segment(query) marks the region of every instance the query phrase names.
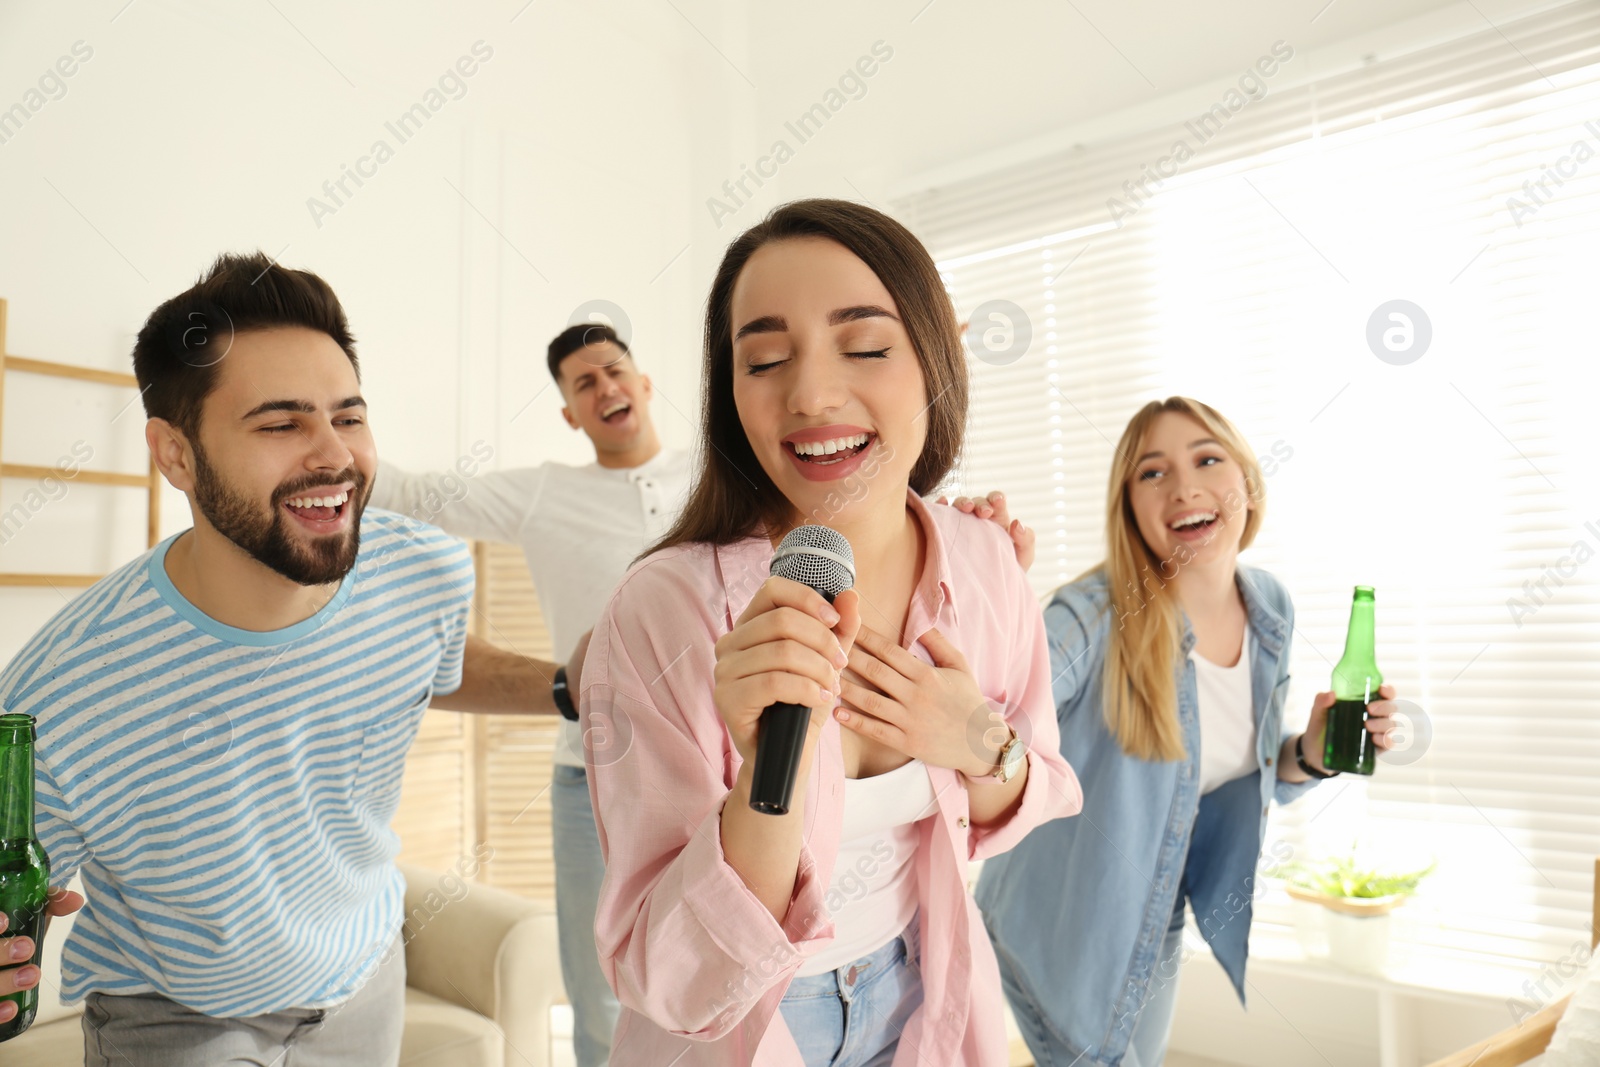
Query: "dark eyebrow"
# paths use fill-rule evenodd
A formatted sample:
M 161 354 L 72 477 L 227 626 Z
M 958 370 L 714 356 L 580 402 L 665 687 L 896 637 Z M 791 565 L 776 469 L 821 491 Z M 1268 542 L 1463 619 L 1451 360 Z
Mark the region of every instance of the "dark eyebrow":
M 780 316 L 764 316 L 750 321 L 738 329 L 734 337 L 735 341 L 752 334 L 777 332 L 785 332 L 788 328 L 786 320 Z
M 834 326 L 875 317 L 885 317 L 897 322 L 901 321 L 885 308 L 875 305 L 858 305 L 833 310 L 828 317 L 828 324 Z M 763 316 L 748 322 L 737 331 L 734 338 L 735 341 L 752 334 L 776 332 L 785 332 L 788 328 L 787 322 L 782 316 Z
M 1214 445 L 1221 445 L 1215 439 L 1209 438 L 1202 438 L 1188 444 L 1189 449 L 1197 448 L 1207 444 Z M 1159 451 L 1153 451 L 1144 454 L 1136 461 L 1136 465 L 1152 458 L 1164 458 L 1165 454 Z
M 316 406 L 307 401 L 282 399 L 265 401 L 244 415 L 241 420 L 247 420 L 263 414 L 274 412 L 290 412 L 306 414 L 316 413 Z M 367 408 L 366 402 L 359 395 L 346 398 L 335 405 L 333 410 L 340 411 L 356 407 Z
M 876 305 L 859 305 L 838 309 L 830 313 L 828 320 L 830 325 L 838 325 L 870 318 L 885 317 L 897 322 L 901 321 L 886 309 Z
M 580 384 L 596 379 L 601 371 L 612 376 L 620 370 L 624 372 L 627 368 L 623 366 L 623 358 L 619 357 L 607 363 L 601 364 L 588 364 L 595 369 L 576 374 L 572 382 L 572 387 L 576 388 Z

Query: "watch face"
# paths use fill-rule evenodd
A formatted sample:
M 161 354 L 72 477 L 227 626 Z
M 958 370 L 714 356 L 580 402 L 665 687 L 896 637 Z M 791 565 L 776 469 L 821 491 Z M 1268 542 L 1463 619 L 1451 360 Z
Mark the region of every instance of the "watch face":
M 1003 757 L 1002 770 L 1004 780 L 1008 781 L 1020 772 L 1021 768 L 1025 761 L 1026 749 L 1020 738 L 1016 738 L 1008 745 Z

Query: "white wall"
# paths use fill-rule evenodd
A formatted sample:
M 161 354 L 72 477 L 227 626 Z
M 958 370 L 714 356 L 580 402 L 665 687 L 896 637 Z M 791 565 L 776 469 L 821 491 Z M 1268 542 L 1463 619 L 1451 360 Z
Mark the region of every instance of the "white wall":
M 694 33 L 669 6 L 642 0 L 594 6 L 576 3 L 416 5 L 399 14 L 390 5 L 234 4 L 118 0 L 114 5 L 0 5 L 0 108 L 31 100 L 25 94 L 76 41 L 89 58 L 0 147 L 0 296 L 9 301 L 8 353 L 126 371 L 134 334 L 155 305 L 186 287 L 219 251 L 260 249 L 325 276 L 341 296 L 356 335 L 381 455 L 414 468 L 445 464 L 478 439 L 495 445 L 502 463 L 584 462 L 593 452 L 558 420 L 559 397 L 544 368 L 544 346 L 583 301 L 609 299 L 629 315 L 638 359 L 658 384 L 657 418 L 668 443 L 688 445 L 696 406 L 700 301 L 721 244 L 696 238 L 689 186 L 697 167 L 720 168 L 727 87 L 682 54 Z M 50 465 L 82 441 L 99 469 L 143 471 L 142 414 L 131 392 L 10 374 L 7 383 L 2 451 L 6 461 Z M 143 550 L 144 503 L 138 491 L 73 485 L 0 546 L 0 570 L 103 573 Z M 493 53 L 404 144 L 387 127 L 478 42 Z M 9 655 L 64 601 L 62 592 L 1 590 L 0 652 Z M 367 181 L 336 204 L 322 189 L 382 140 L 394 151 Z M 168 489 L 163 505 L 164 534 L 190 524 L 185 499 Z M 0 488 L 0 512 L 39 486 L 9 479 Z M 313 196 L 337 209 L 318 217 L 307 204 Z

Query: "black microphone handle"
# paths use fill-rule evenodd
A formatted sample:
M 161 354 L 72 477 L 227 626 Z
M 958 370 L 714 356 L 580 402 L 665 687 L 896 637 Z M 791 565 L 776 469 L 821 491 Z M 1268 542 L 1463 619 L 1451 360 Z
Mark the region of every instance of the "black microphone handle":
M 757 752 L 752 773 L 750 805 L 753 810 L 766 814 L 781 815 L 788 813 L 799 768 L 812 708 L 788 703 L 773 703 L 764 710 L 758 724 Z

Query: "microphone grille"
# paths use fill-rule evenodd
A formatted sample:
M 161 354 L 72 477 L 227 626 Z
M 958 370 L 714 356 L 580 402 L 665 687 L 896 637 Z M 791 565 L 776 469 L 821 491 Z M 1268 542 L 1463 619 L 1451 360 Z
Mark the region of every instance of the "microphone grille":
M 796 528 L 786 535 L 774 553 L 770 574 L 806 584 L 831 601 L 841 592 L 851 587 L 854 581 L 854 565 L 853 552 L 848 541 L 836 531 L 824 526 L 808 524 Z

